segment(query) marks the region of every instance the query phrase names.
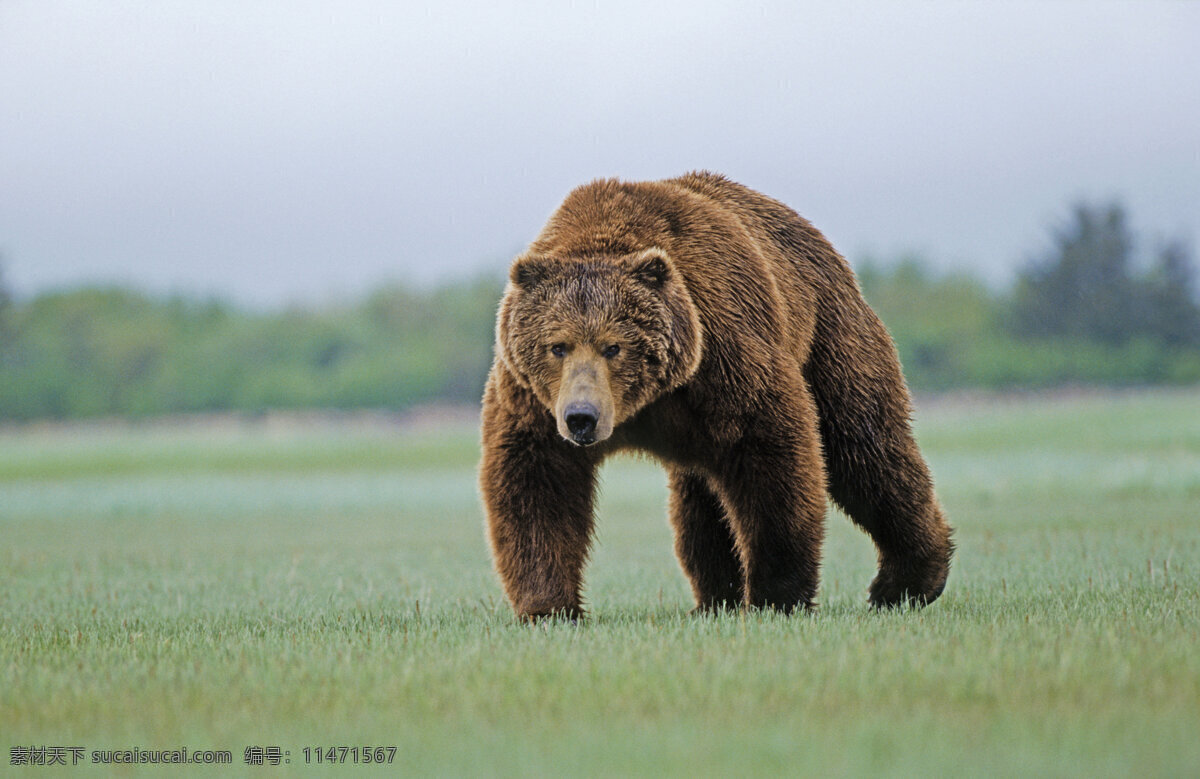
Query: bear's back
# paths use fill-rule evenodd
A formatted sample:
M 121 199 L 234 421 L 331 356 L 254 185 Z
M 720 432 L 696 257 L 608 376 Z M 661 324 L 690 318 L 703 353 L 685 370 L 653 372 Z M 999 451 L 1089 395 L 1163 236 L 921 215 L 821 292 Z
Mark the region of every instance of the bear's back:
M 849 266 L 824 236 L 805 219 L 783 203 L 718 174 L 700 171 L 662 182 L 703 199 L 736 220 L 759 260 L 757 269 L 769 276 L 768 283 L 785 323 L 780 327 L 779 339 L 789 342 L 795 351 L 806 353 L 817 317 L 836 313 L 836 308 L 856 304 L 858 298 L 857 285 Z
M 857 288 L 848 265 L 814 227 L 785 204 L 715 173 L 700 171 L 661 181 L 627 182 L 616 179 L 599 179 L 574 189 L 565 200 L 530 247 L 530 252 L 559 256 L 623 255 L 656 246 L 666 250 L 683 275 L 701 313 L 705 329 L 718 338 L 734 321 L 751 325 L 759 338 L 785 344 L 797 354 L 807 353 L 817 316 L 857 297 Z

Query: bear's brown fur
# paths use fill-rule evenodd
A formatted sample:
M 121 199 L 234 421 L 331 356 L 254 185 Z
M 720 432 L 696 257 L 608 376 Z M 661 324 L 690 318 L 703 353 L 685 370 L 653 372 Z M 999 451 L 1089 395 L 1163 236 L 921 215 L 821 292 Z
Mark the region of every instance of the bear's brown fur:
M 872 537 L 879 551 L 879 573 L 868 589 L 876 606 L 931 603 L 944 589 L 953 548 L 928 472 L 910 431 L 910 397 L 889 335 L 862 297 L 851 269 L 820 233 L 788 207 L 716 174 L 695 173 L 662 182 L 597 181 L 573 190 L 527 251 L 514 262 L 498 316 L 496 358 L 484 393 L 481 483 L 495 565 L 514 609 L 521 618 L 580 615 L 582 573 L 592 533 L 595 474 L 600 461 L 616 451 L 634 449 L 649 453 L 668 468 L 677 553 L 701 609 L 733 607 L 811 608 L 816 596 L 827 493 Z

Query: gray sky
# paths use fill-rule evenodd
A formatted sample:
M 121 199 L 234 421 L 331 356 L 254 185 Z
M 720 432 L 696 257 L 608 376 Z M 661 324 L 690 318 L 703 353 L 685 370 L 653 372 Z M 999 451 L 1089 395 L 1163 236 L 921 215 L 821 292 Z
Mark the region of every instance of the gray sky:
M 153 2 L 0 0 L 0 253 L 5 279 L 22 294 L 86 282 L 128 283 L 156 292 L 213 293 L 257 305 L 351 297 L 387 279 L 424 284 L 506 267 L 571 187 L 596 177 L 659 178 L 710 168 L 783 200 L 817 224 L 851 260 L 919 251 L 938 267 L 970 270 L 1001 283 L 1038 248 L 1073 200 L 1123 198 L 1149 246 L 1168 235 L 1200 240 L 1200 2 L 817 3 L 479 2 Z

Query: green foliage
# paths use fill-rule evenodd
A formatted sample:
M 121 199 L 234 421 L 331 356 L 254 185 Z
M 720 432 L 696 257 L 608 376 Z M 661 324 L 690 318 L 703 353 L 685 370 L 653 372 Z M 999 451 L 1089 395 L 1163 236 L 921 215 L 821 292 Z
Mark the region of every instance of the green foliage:
M 938 391 L 962 387 L 998 389 L 1041 388 L 1071 384 L 1136 385 L 1193 383 L 1200 380 L 1200 307 L 1194 298 L 1194 274 L 1189 253 L 1179 241 L 1166 245 L 1146 271 L 1139 273 L 1133 250 L 1135 242 L 1123 208 L 1116 204 L 1102 211 L 1081 205 L 1076 208 L 1071 222 L 1055 234 L 1053 252 L 1024 270 L 1010 294 L 992 292 L 970 276 L 933 276 L 913 257 L 886 268 L 868 262 L 858 273 L 864 293 L 894 336 L 910 386 L 920 391 Z
M 296 308 L 277 313 L 248 313 L 214 301 L 158 300 L 120 289 L 90 289 L 45 295 L 0 307 L 0 418 L 19 419 L 158 414 L 230 409 L 256 412 L 271 408 L 368 407 L 401 409 L 425 401 L 478 402 L 491 357 L 494 315 L 502 286 L 497 280 L 480 279 L 419 294 L 402 288 L 381 289 L 355 307 L 308 310 Z
M 939 277 L 931 275 L 917 259 L 909 257 L 889 269 L 869 262 L 857 271 L 866 298 L 889 329 L 896 343 L 910 385 L 919 390 L 943 390 L 979 382 L 979 351 L 995 344 L 998 320 L 1003 316 L 998 303 L 980 282 L 970 276 L 956 275 Z

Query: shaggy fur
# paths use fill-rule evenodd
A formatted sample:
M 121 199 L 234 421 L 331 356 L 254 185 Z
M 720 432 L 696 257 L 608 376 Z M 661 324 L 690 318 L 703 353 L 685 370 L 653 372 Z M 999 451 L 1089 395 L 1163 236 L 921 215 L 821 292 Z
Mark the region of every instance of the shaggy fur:
M 806 609 L 815 605 L 827 494 L 872 537 L 879 551 L 879 571 L 868 592 L 875 606 L 932 602 L 944 589 L 953 548 L 927 469 L 910 432 L 910 400 L 891 338 L 862 298 L 850 267 L 815 228 L 783 204 L 714 174 L 695 173 L 661 182 L 596 181 L 573 191 L 513 267 L 497 320 L 497 355 L 484 393 L 481 483 L 494 562 L 512 607 L 521 618 L 581 614 L 580 587 L 592 531 L 596 466 L 619 450 L 641 450 L 660 460 L 669 471 L 676 551 L 701 609 L 739 606 Z

